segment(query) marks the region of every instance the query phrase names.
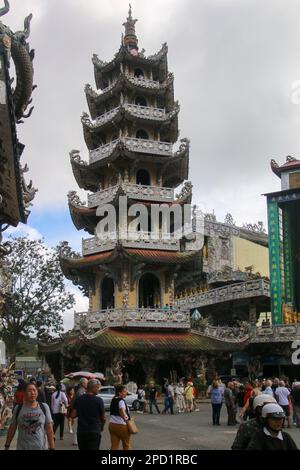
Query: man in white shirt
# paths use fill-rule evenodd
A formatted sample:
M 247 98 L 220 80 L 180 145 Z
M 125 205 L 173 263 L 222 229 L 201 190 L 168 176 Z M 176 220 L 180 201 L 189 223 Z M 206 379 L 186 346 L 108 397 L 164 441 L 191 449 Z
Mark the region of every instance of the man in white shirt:
M 289 396 L 290 398 L 290 392 L 288 388 L 285 385 L 284 381 L 280 381 L 278 386 L 275 391 L 275 397 L 278 403 L 283 409 L 285 413 L 286 417 L 288 421 L 288 428 L 292 427 L 291 426 L 290 407 Z

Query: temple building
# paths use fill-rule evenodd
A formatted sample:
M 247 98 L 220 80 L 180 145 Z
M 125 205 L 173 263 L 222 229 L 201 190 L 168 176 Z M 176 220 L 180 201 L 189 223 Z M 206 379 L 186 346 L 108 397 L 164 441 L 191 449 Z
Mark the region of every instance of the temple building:
M 75 313 L 74 329 L 55 342 L 39 345 L 40 351 L 57 376 L 76 369 L 100 370 L 115 381 L 144 383 L 152 379 L 160 383 L 165 376 L 174 381 L 181 377 L 191 375 L 204 383 L 217 372 L 230 374 L 235 355 L 249 346 L 249 324 L 254 328 L 260 315 L 270 313 L 268 238 L 261 225 L 237 227 L 229 213 L 224 223 L 219 223 L 213 213 L 202 216 L 201 241 L 198 245 L 198 212 L 194 209 L 185 218 L 184 209 L 192 203 L 192 184 L 187 181 L 189 174 L 189 142 L 186 138 L 179 141 L 178 120 L 180 107 L 174 96 L 174 77 L 168 68 L 168 49 L 165 43 L 157 54 L 148 57 L 139 48 L 134 19 L 130 8 L 121 45 L 113 60 L 107 63 L 93 55 L 96 90 L 86 84 L 85 91 L 90 115 L 84 113 L 82 120 L 84 138 L 89 152 L 89 161 L 83 160 L 78 150 L 70 153 L 72 169 L 79 188 L 89 191 L 87 203 L 82 203 L 74 190 L 68 194 L 70 213 L 75 227 L 88 233 L 91 237 L 82 241 L 82 255 L 74 254 L 67 244 L 61 254 L 61 265 L 66 277 L 82 289 L 89 298 L 89 312 Z M 190 231 L 177 238 L 179 217 L 181 228 L 190 222 Z M 116 215 L 116 225 L 106 222 L 111 211 Z M 167 210 L 169 219 L 162 213 Z M 160 215 L 154 220 L 153 213 Z

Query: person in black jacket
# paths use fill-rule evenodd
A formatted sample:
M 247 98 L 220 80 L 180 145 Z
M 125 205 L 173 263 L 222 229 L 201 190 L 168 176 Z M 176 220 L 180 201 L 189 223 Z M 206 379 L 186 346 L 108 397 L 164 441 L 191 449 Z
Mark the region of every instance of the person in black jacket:
M 247 450 L 298 450 L 294 441 L 288 433 L 282 431 L 285 419 L 285 414 L 283 409 L 277 404 L 271 403 L 264 406 L 262 410 L 262 416 L 264 427 L 254 435 L 247 448 Z

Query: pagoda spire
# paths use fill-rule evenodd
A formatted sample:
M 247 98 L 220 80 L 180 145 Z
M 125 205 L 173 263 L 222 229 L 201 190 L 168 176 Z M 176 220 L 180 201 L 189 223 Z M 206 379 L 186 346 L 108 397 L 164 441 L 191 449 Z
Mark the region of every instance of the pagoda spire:
M 133 19 L 132 14 L 132 7 L 130 3 L 129 6 L 129 10 L 127 20 L 123 25 L 125 28 L 125 34 L 123 39 L 123 43 L 125 47 L 127 47 L 129 51 L 133 53 L 138 51 L 138 39 L 136 35 L 135 26 L 136 22 L 138 21 L 137 19 Z

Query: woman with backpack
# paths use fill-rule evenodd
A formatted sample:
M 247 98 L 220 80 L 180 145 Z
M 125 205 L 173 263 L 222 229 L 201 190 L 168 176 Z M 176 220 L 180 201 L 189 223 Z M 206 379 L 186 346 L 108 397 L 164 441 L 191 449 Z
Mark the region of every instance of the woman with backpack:
M 125 386 L 121 385 L 116 385 L 116 393 L 111 402 L 110 411 L 110 416 L 109 429 L 111 440 L 111 450 L 119 450 L 120 440 L 123 446 L 123 450 L 131 450 L 131 435 L 128 426 L 128 422 L 131 418 L 130 417 L 129 410 L 125 401 L 127 394 L 127 390 Z
M 56 392 L 53 393 L 51 399 L 51 407 L 53 415 L 54 424 L 53 428 L 54 436 L 58 427 L 60 428 L 60 440 L 63 440 L 64 428 L 65 419 L 67 412 L 68 404 L 68 400 L 65 393 L 61 391 L 62 387 L 59 382 L 56 386 Z
M 8 430 L 7 437 L 4 449 L 9 450 L 12 441 L 18 428 L 17 446 L 17 450 L 54 450 L 54 437 L 52 423 L 53 423 L 49 407 L 44 403 L 38 403 L 37 398 L 38 392 L 35 385 L 29 382 L 24 388 L 24 396 L 23 403 L 15 405 L 11 424 Z

